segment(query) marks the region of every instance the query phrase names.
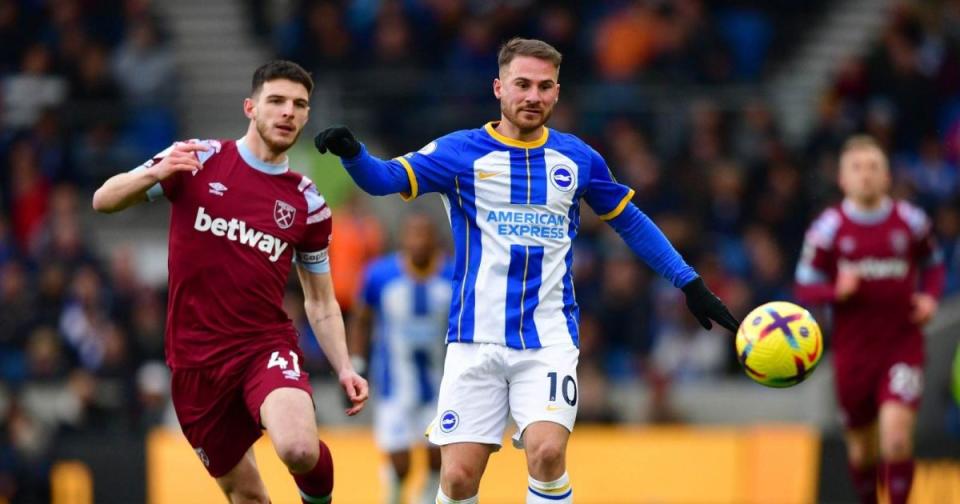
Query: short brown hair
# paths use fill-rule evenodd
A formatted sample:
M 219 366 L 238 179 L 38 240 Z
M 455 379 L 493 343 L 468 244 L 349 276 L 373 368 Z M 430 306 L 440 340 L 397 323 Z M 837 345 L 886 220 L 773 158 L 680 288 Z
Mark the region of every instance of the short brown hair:
M 875 149 L 883 153 L 884 150 L 880 143 L 872 136 L 867 134 L 856 134 L 847 139 L 844 143 L 841 150 L 841 154 L 854 150 L 857 150 L 870 148 Z
M 562 61 L 562 54 L 555 48 L 542 40 L 514 37 L 501 46 L 498 56 L 498 67 L 502 68 L 509 65 L 516 56 L 527 56 L 548 61 L 552 63 L 558 69 Z
M 251 96 L 256 95 L 260 90 L 265 82 L 279 79 L 283 79 L 302 84 L 307 90 L 308 94 L 311 94 L 314 86 L 313 80 L 308 72 L 298 64 L 291 61 L 283 60 L 274 60 L 260 66 L 255 70 L 252 80 Z

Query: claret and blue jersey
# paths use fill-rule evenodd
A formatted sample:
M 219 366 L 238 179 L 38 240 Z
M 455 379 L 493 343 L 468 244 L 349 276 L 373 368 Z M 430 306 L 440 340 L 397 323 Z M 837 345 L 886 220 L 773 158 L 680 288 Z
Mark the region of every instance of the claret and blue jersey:
M 544 128 L 542 138 L 527 142 L 502 137 L 490 122 L 481 128 L 454 132 L 429 143 L 420 150 L 389 161 L 380 161 L 362 150 L 356 157 L 342 160 L 345 167 L 361 188 L 372 194 L 400 193 L 406 200 L 431 192 L 439 192 L 449 217 L 455 246 L 454 283 L 447 342 L 490 342 L 522 349 L 564 344 L 579 346 L 578 323 L 579 317 L 572 278 L 573 240 L 579 229 L 580 199 L 584 199 L 602 219 L 610 222 L 640 256 L 679 287 L 697 276 L 650 221 L 630 203 L 634 191 L 614 180 L 602 156 L 576 136 Z

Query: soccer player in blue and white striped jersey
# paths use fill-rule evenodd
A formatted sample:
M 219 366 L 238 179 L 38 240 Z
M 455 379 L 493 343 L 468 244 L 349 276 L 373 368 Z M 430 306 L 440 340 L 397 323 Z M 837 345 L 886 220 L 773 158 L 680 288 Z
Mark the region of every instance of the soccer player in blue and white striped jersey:
M 412 449 L 425 441 L 423 433 L 436 414 L 436 403 L 444 355 L 444 344 L 441 338 L 445 333 L 452 292 L 452 266 L 438 240 L 436 227 L 426 214 L 410 214 L 404 221 L 400 238 L 400 250 L 385 256 L 368 265 L 350 326 L 349 343 L 356 369 L 367 369 L 365 355 L 370 354 L 370 381 L 375 392 L 373 399 L 373 426 L 376 443 L 388 456 L 391 468 L 387 472 L 387 504 L 400 504 L 404 487 L 410 473 Z M 439 447 L 431 446 L 428 451 L 428 473 L 419 504 L 432 504 L 439 481 L 440 455 Z
M 370 155 L 345 126 L 334 126 L 323 131 L 314 139 L 318 150 L 339 155 L 345 168 L 359 186 L 372 195 L 399 193 L 407 200 L 431 192 L 440 193 L 450 221 L 455 246 L 454 285 L 447 336 L 448 348 L 438 402 L 438 414 L 429 431 L 430 441 L 441 446 L 442 466 L 437 503 L 476 503 L 480 479 L 491 452 L 499 448 L 509 413 L 518 426 L 515 444 L 525 449 L 529 474 L 526 503 L 571 503 L 572 489 L 565 468 L 565 449 L 577 412 L 578 312 L 572 280 L 572 241 L 578 232 L 580 200 L 585 200 L 646 263 L 686 293 L 687 305 L 705 328 L 712 327 L 711 319 L 733 332 L 739 323 L 677 252 L 653 222 L 631 203 L 634 191 L 614 180 L 602 156 L 576 136 L 544 127 L 559 97 L 560 52 L 539 40 L 513 39 L 501 47 L 493 90 L 501 105 L 501 119 L 477 129 L 458 131 L 439 138 L 419 150 L 386 162 Z

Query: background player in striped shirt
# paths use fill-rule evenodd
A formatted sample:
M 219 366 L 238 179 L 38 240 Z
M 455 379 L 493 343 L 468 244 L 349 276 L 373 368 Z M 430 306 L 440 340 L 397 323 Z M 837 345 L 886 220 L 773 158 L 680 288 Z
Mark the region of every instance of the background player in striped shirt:
M 868 136 L 857 136 L 848 140 L 840 156 L 839 184 L 845 196 L 842 204 L 826 209 L 809 228 L 796 274 L 798 300 L 807 304 L 828 303 L 833 307 L 833 354 L 836 390 L 843 418 L 851 477 L 862 504 L 877 502 L 877 478 L 885 485 L 892 504 L 906 503 L 913 478 L 913 432 L 923 385 L 924 338 L 920 328 L 934 316 L 944 285 L 945 275 L 941 255 L 932 233 L 930 221 L 921 209 L 889 197 L 890 173 L 887 158 L 877 142 Z
M 303 356 L 298 346 L 296 330 L 282 307 L 284 288 L 294 257 L 305 298 L 305 311 L 320 344 L 350 401 L 349 416 L 361 411 L 367 396 L 367 382 L 354 371 L 347 352 L 342 316 L 333 291 L 327 254 L 331 225 L 331 212 L 311 180 L 288 169 L 287 150 L 295 143 L 307 119 L 312 79 L 299 65 L 277 60 L 255 70 L 251 93 L 243 105 L 250 124 L 242 139 L 179 142 L 132 171 L 109 178 L 94 196 L 93 207 L 100 212 L 114 212 L 162 195 L 172 204 L 169 243 L 169 294 L 165 341 L 166 360 L 172 371 L 172 399 L 183 432 L 206 468 L 232 502 L 270 502 L 255 463 L 252 446 L 265 427 L 278 454 L 293 475 L 304 503 L 330 503 L 333 484 L 333 461 L 325 443 L 319 441 L 310 382 L 300 366 Z
M 442 446 L 442 468 L 437 503 L 476 503 L 480 479 L 491 452 L 499 448 L 509 413 L 518 426 L 514 442 L 525 449 L 529 476 L 527 503 L 572 502 L 572 489 L 566 472 L 565 449 L 576 418 L 579 317 L 572 282 L 572 241 L 578 230 L 581 197 L 620 234 L 629 246 L 654 269 L 686 292 L 688 306 L 707 329 L 712 319 L 734 332 L 738 323 L 657 228 L 631 201 L 634 191 L 614 181 L 603 158 L 579 138 L 544 127 L 559 97 L 560 53 L 547 42 L 515 38 L 504 45 L 499 53 L 499 78 L 494 79 L 493 90 L 501 105 L 501 118 L 480 128 L 453 132 L 404 157 L 385 162 L 370 155 L 346 127 L 330 127 L 315 138 L 317 148 L 340 156 L 346 169 L 361 188 L 374 195 L 398 193 L 407 198 L 438 191 L 450 218 L 455 247 L 454 290 L 447 337 L 448 347 L 438 404 L 438 414 L 429 433 L 431 441 Z
M 452 263 L 446 258 L 438 240 L 436 227 L 427 215 L 416 213 L 406 218 L 401 229 L 401 250 L 378 259 L 368 266 L 354 314 L 349 342 L 352 357 L 363 363 L 369 349 L 374 418 L 374 432 L 377 444 L 388 455 L 390 464 L 387 503 L 394 504 L 401 503 L 404 483 L 410 471 L 412 448 L 424 444 L 423 433 L 435 415 L 444 351 L 443 337 L 445 333 L 451 297 Z M 429 470 L 421 502 L 431 504 L 439 482 L 440 456 L 439 448 L 431 445 L 428 450 Z

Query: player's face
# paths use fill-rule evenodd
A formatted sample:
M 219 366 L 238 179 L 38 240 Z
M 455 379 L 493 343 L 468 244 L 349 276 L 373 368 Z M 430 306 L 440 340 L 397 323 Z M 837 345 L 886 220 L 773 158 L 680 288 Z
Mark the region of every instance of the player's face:
M 436 236 L 434 227 L 432 221 L 427 217 L 423 215 L 413 215 L 407 219 L 405 223 L 402 244 L 403 251 L 418 268 L 426 267 L 434 255 L 436 248 Z
M 523 132 L 533 131 L 544 125 L 551 115 L 559 96 L 558 69 L 550 61 L 527 56 L 516 56 L 508 66 L 502 69 L 500 78 L 494 80 L 494 94 L 500 100 L 503 117 Z
M 846 196 L 862 204 L 871 205 L 886 195 L 890 186 L 890 177 L 886 159 L 883 153 L 875 148 L 860 148 L 846 152 L 841 158 L 839 181 L 840 186 Z
M 309 97 L 306 89 L 302 84 L 284 79 L 276 79 L 264 83 L 258 94 L 246 100 L 245 107 L 248 117 L 255 121 L 257 130 L 264 143 L 275 152 L 285 152 L 296 142 L 308 118 L 309 106 Z

